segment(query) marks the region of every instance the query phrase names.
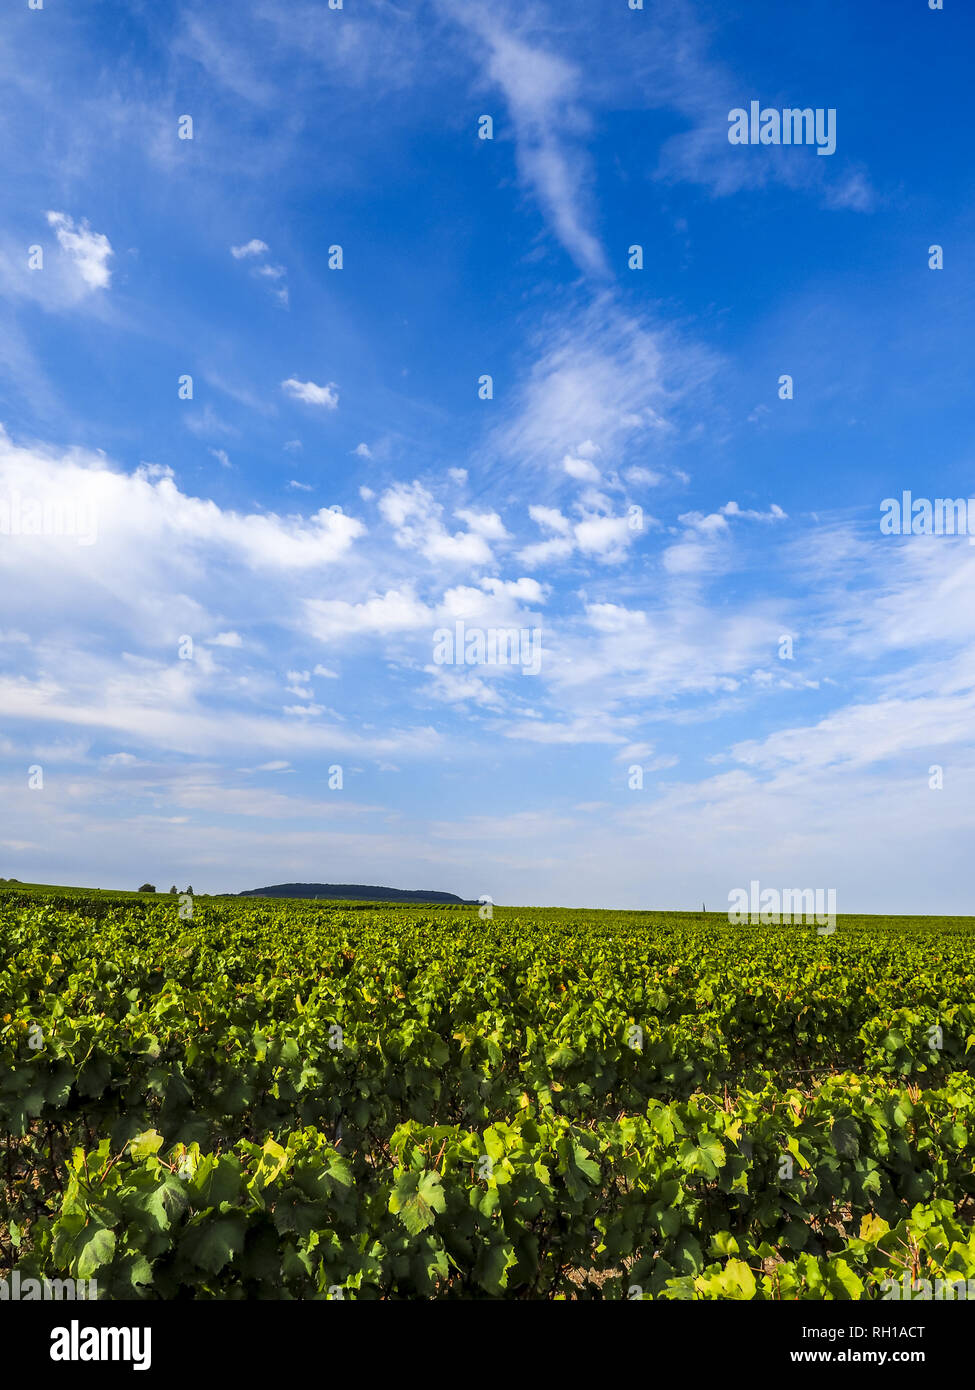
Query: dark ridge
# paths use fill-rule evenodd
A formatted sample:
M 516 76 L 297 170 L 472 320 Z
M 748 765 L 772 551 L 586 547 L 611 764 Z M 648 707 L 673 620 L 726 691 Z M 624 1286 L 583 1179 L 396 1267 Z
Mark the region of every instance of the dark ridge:
M 290 898 L 403 902 L 444 903 L 461 904 L 476 903 L 476 900 L 466 900 L 450 893 L 419 890 L 403 890 L 392 888 L 361 885 L 308 883 L 290 883 L 243 891 L 237 896 L 253 896 L 275 898 Z

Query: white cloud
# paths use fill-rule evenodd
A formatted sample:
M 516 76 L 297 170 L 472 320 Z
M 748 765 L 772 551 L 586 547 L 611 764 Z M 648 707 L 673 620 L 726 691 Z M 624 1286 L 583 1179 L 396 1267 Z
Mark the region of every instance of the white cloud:
M 583 554 L 592 555 L 606 562 L 622 560 L 628 548 L 638 533 L 632 530 L 626 517 L 602 516 L 589 518 L 578 523 L 574 529 L 577 546 Z
M 85 219 L 77 227 L 72 218 L 63 212 L 48 211 L 46 215 L 48 223 L 54 228 L 60 246 L 73 260 L 81 278 L 90 289 L 108 288 L 112 276 L 107 261 L 114 253 L 108 238 L 103 234 L 93 232 Z
M 787 519 L 787 515 L 781 507 L 773 503 L 768 512 L 762 512 L 755 510 L 742 509 L 736 501 L 732 500 L 720 508 L 722 516 L 735 516 L 753 520 L 765 521 L 769 522 Z
M 500 710 L 503 706 L 502 696 L 496 685 L 464 668 L 428 665 L 422 669 L 432 678 L 427 692 L 435 699 L 447 704 L 459 704 L 469 700 L 490 710 Z
M 503 598 L 536 606 L 544 603 L 548 595 L 548 589 L 533 578 L 529 577 L 522 577 L 513 581 L 505 581 L 495 578 L 481 579 L 479 587 L 496 598 Z
M 169 468 L 146 463 L 130 475 L 110 468 L 103 455 L 20 448 L 0 433 L 0 482 L 9 490 L 65 515 L 97 517 L 97 543 L 89 546 L 59 544 L 55 557 L 51 547 L 0 547 L 0 571 L 29 568 L 43 591 L 46 568 L 52 580 L 72 575 L 71 583 L 107 583 L 111 591 L 137 596 L 138 586 L 155 587 L 147 572 L 167 573 L 175 596 L 185 591 L 175 575 L 196 569 L 200 554 L 233 556 L 258 569 L 297 571 L 330 565 L 343 556 L 365 529 L 362 523 L 340 511 L 323 508 L 309 518 L 235 512 L 180 491 Z
M 268 245 L 261 240 L 255 238 L 240 246 L 231 246 L 231 254 L 236 259 L 240 259 L 259 256 L 269 251 Z
M 781 729 L 762 740 L 744 740 L 734 745 L 730 754 L 743 765 L 768 771 L 793 767 L 811 772 L 824 768 L 862 769 L 898 759 L 913 758 L 918 768 L 927 774 L 926 755 L 939 756 L 936 751 L 966 744 L 975 716 L 975 689 L 948 695 L 929 694 L 915 699 L 882 698 L 868 703 L 852 704 L 842 708 L 813 725 Z
M 377 595 L 358 603 L 341 600 L 308 599 L 305 608 L 311 635 L 324 642 L 350 634 L 384 635 L 408 631 L 433 624 L 434 615 L 411 591 L 388 590 L 384 595 Z
M 582 555 L 592 557 L 605 564 L 619 563 L 640 533 L 632 529 L 628 516 L 614 515 L 606 498 L 590 490 L 576 507 L 581 519 L 572 521 L 556 508 L 535 505 L 529 506 L 529 515 L 541 528 L 557 533 L 554 538 L 523 547 L 518 553 L 519 561 L 532 569 L 569 558 L 577 551 Z M 644 525 L 651 523 L 653 518 L 644 518 Z
M 500 517 L 497 512 L 479 513 L 469 509 L 462 508 L 455 511 L 454 515 L 466 524 L 471 531 L 489 540 L 501 541 L 507 538 L 508 534 Z
M 400 548 L 417 550 L 433 563 L 446 563 L 463 567 L 485 565 L 492 562 L 492 552 L 484 537 L 485 532 L 496 535 L 501 524 L 496 514 L 467 514 L 477 518 L 478 528 L 449 535 L 441 519 L 443 508 L 422 484 L 416 481 L 411 484 L 397 483 L 385 491 L 380 498 L 379 507 L 382 516 L 393 529 L 395 543 Z
M 635 466 L 626 470 L 623 475 L 626 481 L 636 486 L 652 487 L 657 486 L 663 481 L 663 474 L 640 466 Z
M 587 459 L 566 454 L 562 461 L 562 466 L 565 473 L 576 480 L 596 483 L 600 481 L 601 477 L 600 471 Z
M 702 575 L 724 569 L 730 562 L 731 529 L 728 523 L 728 518 L 768 523 L 786 520 L 788 515 L 775 503 L 768 512 L 743 509 L 732 499 L 716 512 L 706 514 L 694 511 L 682 514 L 679 519 L 686 529 L 684 536 L 664 552 L 663 563 L 668 572 L 675 575 Z
M 642 708 L 644 702 L 694 693 L 717 695 L 733 693 L 762 656 L 767 659 L 782 629 L 782 615 L 759 602 L 728 613 L 716 611 L 701 599 L 688 597 L 679 582 L 662 591 L 655 606 L 639 609 L 612 602 L 586 602 L 583 621 L 548 634 L 544 671 L 552 691 L 569 709 L 597 710 L 609 720 L 618 712 Z
M 504 731 L 506 737 L 539 744 L 560 745 L 618 743 L 623 735 L 611 727 L 610 723 L 605 717 L 596 716 L 592 717 L 580 717 L 568 723 L 527 720 L 510 724 Z
M 531 519 L 541 526 L 554 531 L 561 535 L 567 535 L 571 528 L 571 522 L 558 509 L 537 505 L 530 505 L 529 512 Z
M 287 286 L 283 283 L 287 273 L 285 267 L 260 259 L 268 254 L 270 247 L 263 241 L 255 238 L 239 246 L 230 246 L 231 254 L 235 259 L 256 262 L 250 266 L 250 273 L 252 277 L 269 281 L 276 299 L 286 307 L 289 302 L 289 294 Z
M 352 451 L 357 456 L 366 459 L 371 459 L 373 456 L 369 447 L 366 443 L 362 442 Z
M 573 539 L 563 538 L 555 538 L 550 540 L 536 543 L 523 547 L 518 553 L 518 560 L 528 568 L 539 568 L 569 558 L 573 553 L 575 548 Z
M 535 608 L 543 604 L 547 596 L 547 589 L 530 576 L 508 581 L 493 577 L 481 579 L 477 586 L 457 585 L 447 589 L 437 603 L 424 603 L 410 586 L 375 594 L 362 601 L 309 599 L 304 605 L 310 634 L 321 641 L 332 641 L 351 634 L 379 637 L 420 633 L 432 640 L 433 631 L 439 626 L 461 619 L 486 626 L 521 625 L 526 621 L 526 605 Z
M 339 400 L 337 387 L 335 383 L 329 383 L 323 387 L 312 382 L 302 382 L 294 378 L 288 378 L 281 383 L 283 390 L 293 398 L 314 406 L 320 406 L 333 411 L 338 405 Z
M 87 682 L 75 682 L 71 689 L 50 679 L 40 682 L 0 677 L 0 696 L 7 719 L 66 724 L 88 731 L 102 730 L 126 736 L 130 741 L 157 750 L 174 750 L 210 757 L 257 749 L 280 755 L 282 751 L 370 753 L 420 753 L 434 748 L 439 740 L 432 729 L 368 731 L 358 735 L 337 724 L 312 724 L 238 709 L 230 719 L 225 709 L 213 711 L 200 702 L 200 673 L 190 670 L 196 662 L 183 662 L 175 675 L 173 668 L 143 664 L 133 676 L 124 677 L 102 668 Z

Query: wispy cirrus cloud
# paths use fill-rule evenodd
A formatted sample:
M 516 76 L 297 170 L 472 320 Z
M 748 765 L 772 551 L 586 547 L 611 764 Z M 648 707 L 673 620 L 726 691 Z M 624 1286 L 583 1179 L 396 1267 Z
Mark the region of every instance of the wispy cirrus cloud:
M 231 255 L 237 260 L 246 260 L 251 262 L 251 274 L 256 278 L 270 282 L 276 300 L 287 308 L 289 301 L 289 291 L 285 282 L 286 272 L 285 267 L 265 259 L 270 249 L 267 243 L 257 238 L 252 238 L 249 242 L 230 246 Z
M 609 268 L 603 247 L 593 228 L 595 215 L 591 192 L 594 171 L 585 141 L 591 130 L 591 119 L 584 100 L 586 84 L 584 69 L 574 61 L 559 54 L 536 32 L 529 37 L 531 20 L 538 18 L 538 11 L 530 12 L 523 32 L 516 32 L 514 11 L 489 12 L 452 0 L 443 0 L 449 15 L 476 35 L 483 48 L 484 77 L 503 92 L 513 128 L 520 179 L 533 194 L 555 234 L 578 267 L 591 276 L 606 278 Z
M 677 434 L 687 400 L 701 411 L 704 391 L 723 360 L 716 351 L 653 320 L 646 314 L 627 311 L 613 292 L 607 291 L 571 304 L 537 325 L 526 341 L 519 384 L 501 420 L 489 432 L 480 460 L 484 473 L 494 485 L 518 466 L 549 473 L 554 480 L 588 484 L 608 470 L 622 468 L 629 451 L 657 450 Z M 645 470 L 633 476 L 635 486 L 658 476 Z

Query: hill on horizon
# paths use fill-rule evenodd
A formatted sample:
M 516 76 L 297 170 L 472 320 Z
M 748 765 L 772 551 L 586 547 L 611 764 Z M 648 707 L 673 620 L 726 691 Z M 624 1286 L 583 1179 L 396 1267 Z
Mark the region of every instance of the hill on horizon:
M 399 901 L 468 904 L 476 904 L 476 900 L 467 900 L 450 893 L 421 890 L 406 890 L 384 887 L 363 885 L 308 883 L 292 883 L 275 885 L 258 889 L 241 891 L 237 896 L 256 896 L 278 898 L 297 898 L 376 901 Z

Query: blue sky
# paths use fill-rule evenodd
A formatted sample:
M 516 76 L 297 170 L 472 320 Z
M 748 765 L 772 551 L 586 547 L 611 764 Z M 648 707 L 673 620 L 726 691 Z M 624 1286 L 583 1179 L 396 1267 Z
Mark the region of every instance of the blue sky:
M 288 880 L 361 881 L 491 896 L 500 903 L 720 908 L 747 883 L 835 888 L 841 911 L 967 911 L 975 700 L 975 555 L 966 537 L 881 536 L 880 503 L 889 496 L 966 497 L 973 491 L 970 390 L 973 231 L 965 92 L 975 23 L 959 0 L 813 4 L 571 3 L 239 3 L 72 6 L 49 0 L 7 9 L 2 23 L 0 277 L 0 613 L 0 873 L 29 880 L 228 891 Z M 836 109 L 836 151 L 728 143 L 730 110 L 766 106 Z M 462 620 L 468 629 L 541 630 L 541 667 L 437 664 L 435 632 Z M 87 534 L 25 534 L 13 516 L 42 508 L 86 520 Z

